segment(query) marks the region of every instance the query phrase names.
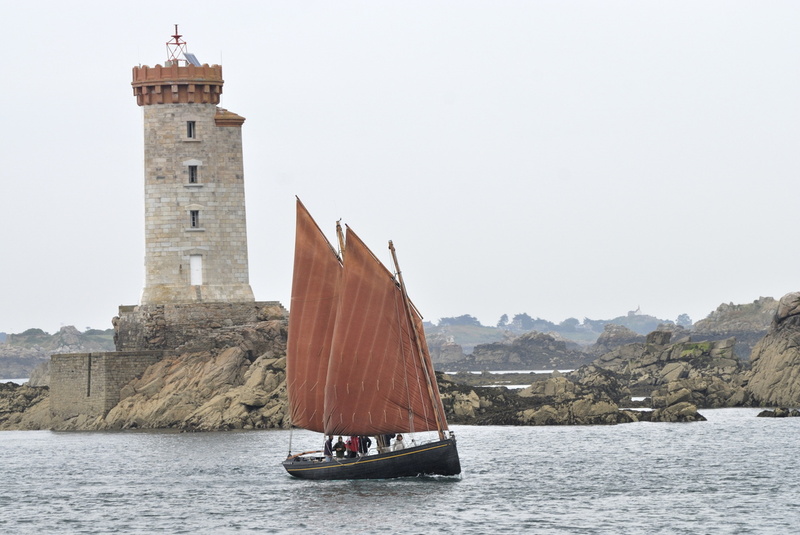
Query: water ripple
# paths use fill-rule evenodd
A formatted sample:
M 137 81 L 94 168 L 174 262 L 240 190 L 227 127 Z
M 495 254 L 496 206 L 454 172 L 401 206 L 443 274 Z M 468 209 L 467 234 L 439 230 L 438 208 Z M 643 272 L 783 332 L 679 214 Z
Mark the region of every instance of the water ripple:
M 307 482 L 288 477 L 279 464 L 287 449 L 289 434 L 283 431 L 209 434 L 0 432 L 0 532 L 17 534 L 66 533 L 340 533 L 477 533 L 512 531 L 589 534 L 688 533 L 790 533 L 800 521 L 800 470 L 794 462 L 800 419 L 758 419 L 750 408 L 702 411 L 709 421 L 695 424 L 633 424 L 604 427 L 456 427 L 464 472 L 462 478 L 421 478 L 401 480 Z M 316 449 L 317 435 L 294 431 L 295 449 Z

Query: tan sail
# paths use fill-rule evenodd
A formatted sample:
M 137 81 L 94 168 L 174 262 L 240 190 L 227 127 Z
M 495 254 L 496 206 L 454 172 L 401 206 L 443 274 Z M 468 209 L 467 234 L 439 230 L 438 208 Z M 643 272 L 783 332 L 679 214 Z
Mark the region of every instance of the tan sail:
M 324 432 L 323 415 L 325 388 L 332 336 L 339 299 L 339 291 L 342 269 L 338 256 L 302 203 L 297 199 L 295 250 L 288 339 L 287 346 L 287 387 L 292 425 L 314 431 Z
M 375 435 L 389 433 L 437 430 L 435 407 L 442 408 L 434 381 L 433 390 L 426 382 L 423 362 L 428 362 L 428 371 L 433 376 L 429 357 L 420 355 L 415 336 L 422 335 L 425 348 L 421 319 L 415 310 L 411 319 L 398 283 L 353 231 L 348 228 L 339 308 L 333 336 L 325 395 L 324 425 L 326 433 L 338 435 Z

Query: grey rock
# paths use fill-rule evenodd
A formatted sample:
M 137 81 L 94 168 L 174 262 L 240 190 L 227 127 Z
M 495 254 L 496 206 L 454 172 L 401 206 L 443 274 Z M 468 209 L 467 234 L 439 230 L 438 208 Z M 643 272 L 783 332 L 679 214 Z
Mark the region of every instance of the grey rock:
M 786 295 L 781 299 L 770 330 L 766 335 L 755 347 L 751 356 L 751 371 L 748 377 L 747 389 L 759 404 L 766 406 L 800 406 L 800 292 L 794 292 Z

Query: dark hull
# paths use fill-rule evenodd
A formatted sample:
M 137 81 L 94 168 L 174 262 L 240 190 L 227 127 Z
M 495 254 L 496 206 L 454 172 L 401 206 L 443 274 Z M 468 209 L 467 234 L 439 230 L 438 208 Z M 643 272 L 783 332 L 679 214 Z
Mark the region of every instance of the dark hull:
M 351 459 L 334 459 L 330 461 L 324 461 L 319 458 L 305 458 L 299 457 L 282 462 L 289 475 L 303 479 L 328 480 L 353 479 L 380 479 L 406 477 L 421 475 L 441 475 L 448 476 L 460 474 L 461 470 L 455 439 L 451 438 L 401 450 Z

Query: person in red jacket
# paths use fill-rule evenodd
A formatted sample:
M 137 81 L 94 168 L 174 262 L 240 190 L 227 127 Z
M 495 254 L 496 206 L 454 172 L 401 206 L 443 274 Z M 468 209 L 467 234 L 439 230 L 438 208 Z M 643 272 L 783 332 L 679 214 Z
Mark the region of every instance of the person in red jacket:
M 348 458 L 353 458 L 357 456 L 358 451 L 359 441 L 357 436 L 352 436 L 346 441 L 347 455 Z

